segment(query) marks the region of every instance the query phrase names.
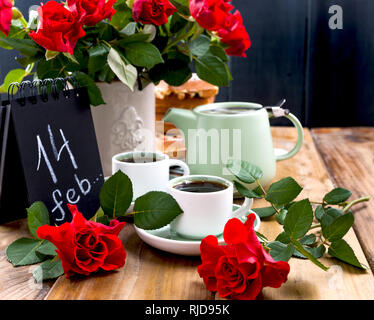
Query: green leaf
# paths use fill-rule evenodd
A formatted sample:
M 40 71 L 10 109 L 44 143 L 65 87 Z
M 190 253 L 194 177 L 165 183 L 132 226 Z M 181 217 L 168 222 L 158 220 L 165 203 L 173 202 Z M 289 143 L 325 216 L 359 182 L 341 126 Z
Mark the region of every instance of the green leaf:
M 291 240 L 291 241 L 299 252 L 303 255 L 310 260 L 319 267 L 325 271 L 326 271 L 329 269 L 319 261 L 308 251 L 307 251 L 299 241 L 292 239 Z
M 0 38 L 0 44 L 2 47 L 7 46 L 11 47 L 16 50 L 17 50 L 22 54 L 26 56 L 34 56 L 40 52 L 42 51 L 40 49 L 33 40 L 29 39 L 20 39 L 4 38 Z
M 184 30 L 187 25 L 188 21 L 184 18 L 182 17 L 178 14 L 173 14 L 175 15 L 172 15 L 170 23 L 170 32 L 174 34 L 176 34 L 183 29 Z
M 270 254 L 275 261 L 284 261 L 288 262 L 292 256 L 295 249 L 294 245 L 290 243 L 286 245 L 286 244 L 283 243 L 278 241 L 273 241 L 275 242 L 268 243 L 267 245 L 270 249 Z
M 264 208 L 256 208 L 252 209 L 261 219 L 266 218 L 273 216 L 276 212 L 276 210 L 272 207 L 266 207 Z
M 258 199 L 259 199 L 263 198 L 256 193 L 248 189 L 247 187 L 236 181 L 234 181 L 234 185 L 236 189 L 239 193 L 245 197 L 253 199 L 253 198 Z
M 107 57 L 109 50 L 106 46 L 102 45 L 98 45 L 98 46 L 93 47 L 89 50 L 88 51 L 89 57 L 88 64 L 88 68 L 89 74 L 93 74 L 97 72 L 98 71 L 102 70 L 103 66 L 104 65 L 105 65 L 107 61 Z
M 56 251 L 57 249 L 54 244 L 46 240 L 43 240 L 43 242 L 39 248 L 35 250 L 39 253 L 46 256 L 55 256 L 57 255 Z
M 102 215 L 104 216 L 97 217 L 96 222 L 99 223 L 109 226 L 110 224 L 111 219 L 106 215 Z
M 138 33 L 124 37 L 121 41 L 120 39 L 119 45 L 124 48 L 126 48 L 127 44 L 135 42 L 140 42 L 149 40 L 150 34 Z
M 192 54 L 198 57 L 202 57 L 203 56 L 207 53 L 210 48 L 210 39 L 208 36 L 204 35 L 201 35 L 189 43 L 189 48 Z
M 255 192 L 258 196 L 264 197 L 262 196 L 264 196 L 264 192 L 260 186 L 257 187 L 251 191 Z
M 63 67 L 61 63 L 60 59 L 56 59 L 48 60 L 48 61 L 43 58 L 43 59 L 38 62 L 37 67 L 37 75 L 39 79 L 54 78 L 61 76 L 60 72 Z
M 62 53 L 64 57 L 68 58 L 70 61 L 71 62 L 78 65 L 80 64 L 78 60 L 74 57 L 76 56 L 69 54 L 71 53 L 64 52 Z
M 100 89 L 97 86 L 94 80 L 86 74 L 82 72 L 74 72 L 72 75 L 77 81 L 81 87 L 86 87 L 87 89 L 90 100 L 91 105 L 96 106 L 100 105 L 105 104 L 105 103 L 102 97 Z
M 281 209 L 281 211 L 277 214 L 276 215 L 276 219 L 279 224 L 284 225 L 284 221 L 287 215 L 288 211 L 285 209 Z
M 288 233 L 283 232 L 281 233 L 277 236 L 276 241 L 282 242 L 282 243 L 286 244 L 290 243 L 290 239 L 288 235 L 286 234 Z
M 158 64 L 149 71 L 149 75 L 152 81 L 156 83 L 162 80 L 173 86 L 179 86 L 183 84 L 191 78 L 192 74 L 189 64 L 186 60 L 181 59 L 179 58 L 169 58 L 165 60 L 165 63 Z
M 64 274 L 61 261 L 60 259 L 52 259 L 44 262 L 37 267 L 33 272 L 33 276 L 36 282 L 39 283 L 45 280 L 55 279 Z
M 284 231 L 288 234 L 291 239 L 297 240 L 302 238 L 309 230 L 312 224 L 313 220 L 313 211 L 309 199 L 304 199 L 294 204 L 289 208 L 288 213 L 284 221 Z
M 300 238 L 300 243 L 304 245 L 311 245 L 315 243 L 316 239 L 316 238 L 315 234 L 308 234 L 310 235 L 305 235 L 301 240 Z
M 336 218 L 331 224 L 326 225 L 322 224 L 322 231 L 324 238 L 330 242 L 334 242 L 343 238 L 353 225 L 354 221 L 354 217 L 352 213 L 353 212 L 350 212 Z
M 230 159 L 227 164 L 227 168 L 242 182 L 250 184 L 255 182 L 255 181 L 260 179 L 263 175 L 263 173 L 261 169 L 255 165 L 249 163 L 249 162 L 242 160 L 232 160 Z
M 346 189 L 342 188 L 337 188 L 326 194 L 323 200 L 327 203 L 333 205 L 335 205 L 343 202 L 347 200 L 352 194 L 352 192 Z
M 2 93 L 6 93 L 10 84 L 14 82 L 22 82 L 22 81 L 26 75 L 27 77 L 28 73 L 25 70 L 21 69 L 13 69 L 7 74 L 4 80 L 4 82 L 0 87 L 0 92 Z M 14 93 L 16 93 L 16 90 L 14 90 Z
M 200 79 L 204 80 L 213 85 L 220 87 L 229 85 L 230 75 L 227 68 L 226 69 L 226 64 L 222 60 L 217 57 L 210 54 L 205 55 L 197 58 L 195 56 L 194 63 L 196 72 Z
M 324 254 L 326 250 L 325 246 L 323 245 L 319 245 L 321 246 L 311 248 L 304 245 L 303 244 L 303 248 L 308 252 L 316 259 L 317 259 L 321 258 Z M 293 254 L 293 256 L 294 256 L 301 259 L 308 259 L 305 255 L 301 254 L 298 250 L 295 250 Z
M 315 216 L 318 221 L 321 221 L 322 218 L 325 213 L 324 207 L 322 205 L 318 205 L 316 209 L 315 210 Z
M 342 261 L 361 269 L 366 269 L 358 260 L 353 250 L 348 244 L 345 240 L 342 239 L 335 242 L 333 242 L 329 248 L 328 253 L 332 256 Z
M 137 69 L 133 66 L 129 64 L 127 66 L 119 54 L 115 49 L 111 48 L 109 53 L 107 59 L 108 64 L 112 70 L 121 81 L 126 85 L 133 91 L 134 91 L 135 85 L 137 81 L 137 75 L 138 77 Z
M 329 225 L 338 218 L 344 214 L 345 213 L 341 210 L 334 208 L 328 208 L 324 210 L 326 211 L 325 212 L 321 219 L 321 224 L 324 228 L 325 227 Z
M 125 1 L 121 0 L 117 0 L 113 7 L 116 11 L 116 13 L 114 14 L 110 23 L 119 30 L 123 29 L 131 20 L 132 18 L 132 10 L 126 5 Z
M 144 41 L 151 42 L 156 38 L 157 34 L 157 30 L 155 26 L 151 24 L 146 24 L 141 31 L 141 33 L 149 37 L 145 38 L 147 39 L 141 40 Z
M 100 192 L 100 200 L 101 206 L 104 212 L 109 216 L 114 218 L 115 217 L 123 216 L 125 214 L 131 203 L 133 198 L 133 190 L 132 183 L 128 176 L 121 171 L 117 171 L 116 173 L 105 182 Z
M 127 24 L 123 29 L 119 32 L 128 36 L 134 35 L 136 31 L 137 23 L 135 22 L 131 22 Z
M 226 62 L 228 61 L 228 57 L 225 51 L 221 46 L 215 45 L 211 45 L 210 47 L 210 51 L 212 55 L 216 56 L 222 60 L 222 61 Z
M 277 182 L 272 184 L 268 190 L 267 194 L 265 199 L 270 202 L 277 205 L 283 205 L 288 203 L 292 201 L 299 195 L 302 190 L 302 188 L 293 178 L 289 177 L 281 180 Z
M 126 44 L 124 54 L 125 56 L 133 65 L 150 69 L 156 65 L 164 62 L 164 61 L 157 47 L 150 43 L 146 42 L 132 42 Z
M 189 8 L 189 0 L 170 0 L 171 3 L 177 8 L 178 12 L 187 17 L 191 15 Z
M 8 36 L 7 36 L 1 32 L 0 35 L 0 39 L 2 38 L 8 39 L 6 38 L 17 39 L 24 39 L 27 34 L 27 31 L 22 28 L 24 27 L 19 27 L 11 25 L 10 31 Z M 5 43 L 4 43 L 0 40 L 0 47 L 1 47 L 8 50 L 13 50 L 13 48 L 12 46 Z
M 57 57 L 60 53 L 60 52 L 55 51 L 47 50 L 45 54 L 45 59 L 48 60 L 46 61 L 51 60 Z
M 134 222 L 136 226 L 145 230 L 151 230 L 158 229 L 167 225 L 183 212 L 182 210 L 176 201 L 170 194 L 156 191 L 152 191 L 140 197 L 135 201 L 134 210 Z
M 30 232 L 34 239 L 39 239 L 37 236 L 36 232 L 39 227 L 46 225 L 50 225 L 50 220 L 49 213 L 47 208 L 43 202 L 35 202 L 27 209 L 28 227 Z
M 45 256 L 38 253 L 36 249 L 39 249 L 43 243 L 43 241 L 25 238 L 20 238 L 9 245 L 6 250 L 6 254 L 8 259 L 15 267 L 20 266 L 30 265 L 41 262 L 45 259 Z

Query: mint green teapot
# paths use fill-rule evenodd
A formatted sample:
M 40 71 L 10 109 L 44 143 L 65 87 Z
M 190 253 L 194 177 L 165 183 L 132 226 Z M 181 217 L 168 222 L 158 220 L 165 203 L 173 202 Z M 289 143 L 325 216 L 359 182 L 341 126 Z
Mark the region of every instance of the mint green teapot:
M 303 141 L 303 129 L 298 119 L 286 109 L 281 108 L 285 100 L 277 106 L 265 108 L 261 105 L 253 103 L 237 102 L 217 103 L 200 106 L 192 110 L 171 108 L 166 114 L 163 120 L 172 123 L 183 132 L 186 146 L 186 162 L 190 168 L 191 174 L 220 176 L 233 181 L 234 177 L 225 166 L 229 159 L 236 159 L 245 160 L 260 167 L 264 173 L 261 183 L 266 186 L 272 181 L 276 173 L 276 161 L 288 159 L 294 156 L 301 148 Z M 289 152 L 276 155 L 274 151 L 269 119 L 274 117 L 286 117 L 293 123 L 297 130 L 297 141 L 295 147 Z

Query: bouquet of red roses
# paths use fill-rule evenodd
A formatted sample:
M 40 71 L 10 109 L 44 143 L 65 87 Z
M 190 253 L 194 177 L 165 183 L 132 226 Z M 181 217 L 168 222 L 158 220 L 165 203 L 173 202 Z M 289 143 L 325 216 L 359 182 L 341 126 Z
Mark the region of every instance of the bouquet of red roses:
M 228 0 L 87 0 L 48 1 L 37 8 L 37 12 L 31 11 L 28 22 L 14 4 L 14 0 L 0 0 L 0 47 L 7 49 L 16 49 L 22 54 L 17 60 L 23 68 L 12 70 L 6 77 L 0 92 L 5 92 L 11 82 L 21 81 L 24 77 L 33 74 L 35 79 L 42 79 L 69 76 L 73 75 L 81 85 L 87 87 L 92 105 L 104 104 L 100 91 L 94 82 L 109 82 L 118 79 L 133 90 L 136 85 L 139 89 L 151 82 L 157 83 L 162 80 L 174 86 L 183 85 L 192 75 L 192 65 L 201 79 L 218 86 L 228 86 L 231 76 L 227 65 L 228 55 L 246 57 L 245 53 L 251 44 L 249 36 L 244 26 L 240 12 L 233 7 Z

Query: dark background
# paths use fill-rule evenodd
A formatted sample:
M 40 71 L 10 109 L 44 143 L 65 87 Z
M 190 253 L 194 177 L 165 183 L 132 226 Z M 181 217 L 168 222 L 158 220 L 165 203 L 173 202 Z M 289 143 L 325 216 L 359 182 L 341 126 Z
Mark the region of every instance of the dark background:
M 287 99 L 287 106 L 307 127 L 336 126 L 374 126 L 374 17 L 374 0 L 233 0 L 233 4 L 240 10 L 252 41 L 252 47 L 248 50 L 246 59 L 240 58 L 231 59 L 231 69 L 234 79 L 229 88 L 222 88 L 218 101 L 248 101 L 255 102 L 271 106 L 283 98 Z M 344 13 L 343 19 L 344 23 L 343 30 L 330 30 L 328 23 L 330 18 L 329 9 L 331 5 L 340 5 Z M 0 78 L 1 82 L 9 70 L 17 66 L 13 52 L 0 49 Z M 36 0 L 18 0 L 15 4 L 26 13 L 30 5 L 40 3 Z

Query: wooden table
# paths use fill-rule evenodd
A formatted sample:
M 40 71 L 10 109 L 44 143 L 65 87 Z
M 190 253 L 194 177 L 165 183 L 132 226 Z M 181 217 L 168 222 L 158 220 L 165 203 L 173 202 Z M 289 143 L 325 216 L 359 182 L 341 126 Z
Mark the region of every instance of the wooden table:
M 62 276 L 55 282 L 47 282 L 42 285 L 33 283 L 31 273 L 33 267 L 25 267 L 13 268 L 5 257 L 5 249 L 14 240 L 27 234 L 25 221 L 19 221 L 0 226 L 0 299 L 212 299 L 219 299 L 219 296 L 207 291 L 195 268 L 201 263 L 199 258 L 187 258 L 159 251 L 143 243 L 136 234 L 132 225 L 128 224 L 120 235 L 127 252 L 126 264 L 122 269 L 107 274 L 103 273 L 87 278 L 75 278 L 70 280 Z M 305 144 L 297 156 L 292 159 L 277 163 L 277 179 L 292 176 L 305 187 L 301 197 L 315 199 L 320 199 L 322 195 L 338 185 L 353 190 L 355 198 L 367 194 L 374 195 L 374 128 L 349 128 L 345 129 L 325 129 L 305 130 Z M 288 282 L 279 289 L 265 288 L 261 298 L 266 299 L 374 299 L 374 280 L 371 268 L 364 272 L 325 256 L 321 261 L 332 268 L 326 273 L 307 260 L 290 259 L 291 270 Z M 374 198 L 370 203 L 361 205 L 355 208 L 355 228 L 346 235 L 345 239 L 353 248 L 359 260 L 365 264 L 374 267 Z M 276 147 L 290 149 L 294 144 L 296 131 L 291 128 L 272 128 Z M 262 222 L 260 230 L 272 241 L 282 228 L 273 217 Z M 265 206 L 261 201 L 255 201 L 255 207 Z

